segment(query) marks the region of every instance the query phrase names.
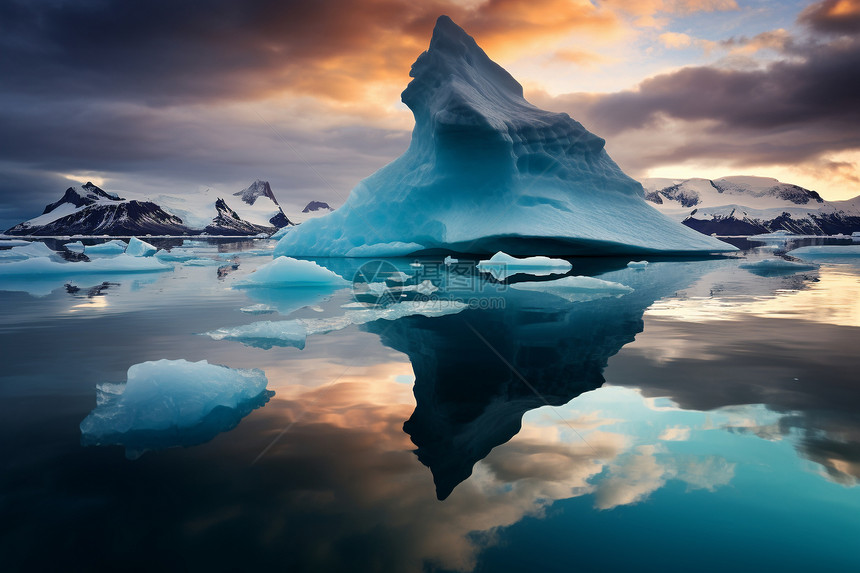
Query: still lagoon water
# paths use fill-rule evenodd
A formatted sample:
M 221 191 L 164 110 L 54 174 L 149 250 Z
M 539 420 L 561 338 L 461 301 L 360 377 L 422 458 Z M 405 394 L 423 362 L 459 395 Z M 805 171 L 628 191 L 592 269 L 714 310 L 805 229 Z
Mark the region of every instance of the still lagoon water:
M 742 240 L 740 255 L 696 260 L 652 259 L 644 269 L 627 268 L 628 259 L 571 259 L 574 275 L 589 275 L 629 287 L 625 291 L 565 296 L 514 287 L 515 283 L 543 279 L 518 274 L 500 282 L 474 268 L 475 261 L 391 260 L 368 280 L 363 260 L 317 260 L 358 285 L 337 289 L 232 288 L 255 268 L 271 260 L 268 242 L 192 242 L 197 263 L 176 262 L 169 273 L 0 281 L 0 432 L 0 569 L 12 570 L 547 571 L 856 571 L 860 569 L 860 270 L 858 259 L 822 260 L 818 269 L 777 271 L 741 266 L 775 254 Z M 96 384 L 125 382 L 130 366 L 160 359 L 198 361 L 266 372 L 269 393 L 244 408 L 205 419 L 192 430 L 145 434 L 107 444 L 85 439 L 79 426 L 96 406 Z M 422 296 L 398 284 L 433 284 L 432 300 L 446 308 L 433 316 L 397 312 L 375 321 L 371 312 Z M 278 323 L 300 320 L 308 326 L 306 339 L 277 335 Z M 277 322 L 265 332 L 248 324 Z M 395 300 L 366 300 L 382 293 Z

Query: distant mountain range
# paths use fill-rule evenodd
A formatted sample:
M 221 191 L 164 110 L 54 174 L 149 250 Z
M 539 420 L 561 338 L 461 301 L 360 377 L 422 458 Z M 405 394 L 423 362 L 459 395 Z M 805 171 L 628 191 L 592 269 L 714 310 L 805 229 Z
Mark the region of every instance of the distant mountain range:
M 197 194 L 130 197 L 123 198 L 114 193 L 108 192 L 89 182 L 80 187 L 69 187 L 59 200 L 46 206 L 41 215 L 18 224 L 5 232 L 10 235 L 110 235 L 114 236 L 133 235 L 245 235 L 270 234 L 281 228 L 295 224 L 282 210 L 268 182 L 257 180 L 248 187 L 225 198 L 209 189 Z M 326 203 L 311 201 L 303 212 L 321 214 L 332 210 Z
M 724 235 L 750 235 L 783 230 L 796 234 L 822 235 L 847 234 L 860 230 L 860 196 L 845 201 L 826 201 L 817 192 L 770 178 L 746 176 L 732 176 L 714 180 L 697 178 L 685 179 L 645 179 L 641 181 L 646 191 L 646 199 L 663 213 L 702 233 Z

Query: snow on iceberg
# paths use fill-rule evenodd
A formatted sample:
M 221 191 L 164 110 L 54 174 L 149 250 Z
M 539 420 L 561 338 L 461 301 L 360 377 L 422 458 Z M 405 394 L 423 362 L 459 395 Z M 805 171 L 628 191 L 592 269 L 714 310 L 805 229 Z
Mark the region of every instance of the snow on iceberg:
M 80 423 L 84 445 L 124 445 L 130 458 L 138 457 L 143 451 L 179 445 L 191 445 L 207 441 L 220 432 L 232 428 L 252 410 L 263 405 L 271 395 L 266 389 L 268 382 L 264 372 L 258 369 L 235 369 L 209 363 L 205 360 L 197 362 L 164 359 L 136 364 L 129 368 L 126 384 L 98 384 L 97 389 L 97 407 Z
M 360 256 L 401 256 L 426 251 L 490 254 L 502 250 L 513 255 L 546 254 L 682 253 L 735 251 L 735 247 L 685 227 L 656 211 L 646 203 L 642 186 L 622 172 L 604 149 L 605 142 L 566 114 L 541 110 L 525 101 L 521 84 L 485 54 L 474 40 L 446 16 L 438 18 L 429 47 L 412 66 L 412 79 L 401 98 L 414 114 L 415 126 L 409 148 L 403 155 L 355 186 L 343 207 L 320 218 L 309 220 L 280 239 L 274 255 L 335 257 Z
M 90 254 L 113 255 L 114 254 L 124 253 L 128 245 L 123 240 L 112 240 L 107 242 L 99 244 L 86 246 L 84 252 L 89 255 Z
M 500 251 L 487 260 L 482 260 L 476 265 L 479 271 L 488 273 L 498 280 L 503 280 L 512 275 L 519 273 L 541 276 L 556 274 L 564 274 L 570 271 L 572 267 L 571 263 L 562 259 L 555 259 L 544 256 L 535 256 L 523 258 L 517 258 Z
M 543 292 L 563 298 L 571 302 L 583 302 L 610 297 L 620 297 L 626 294 L 633 292 L 632 288 L 622 284 L 586 276 L 570 276 L 555 280 L 545 281 L 523 282 L 510 284 L 509 287 L 516 290 L 522 290 Z
M 172 267 L 151 258 L 134 257 L 124 253 L 113 257 L 96 259 L 88 262 L 58 262 L 48 257 L 36 257 L 4 264 L 0 264 L 0 276 L 30 276 L 96 274 L 105 273 L 139 273 L 169 271 Z
M 292 287 L 345 286 L 350 283 L 337 274 L 311 261 L 281 256 L 268 263 L 261 266 L 243 280 L 237 282 L 235 286 L 244 287 Z
M 235 327 L 225 327 L 204 334 L 215 340 L 226 340 L 237 341 L 248 346 L 267 349 L 277 346 L 292 346 L 303 350 L 308 336 L 341 330 L 351 325 L 364 324 L 378 320 L 397 320 L 404 317 L 417 315 L 435 317 L 458 313 L 468 308 L 467 304 L 458 301 L 444 300 L 431 300 L 427 301 L 406 301 L 382 307 L 374 307 L 357 310 L 347 310 L 343 315 L 316 319 L 300 319 L 280 321 L 263 321 Z
M 131 237 L 125 251 L 127 255 L 147 257 L 154 255 L 158 250 L 157 248 L 150 244 L 135 237 Z
M 819 245 L 815 246 L 807 246 L 792 250 L 788 254 L 794 257 L 804 259 L 827 258 L 856 257 L 860 257 L 860 245 Z
M 766 258 L 760 260 L 745 262 L 738 265 L 741 268 L 762 276 L 777 275 L 797 272 L 807 270 L 815 270 L 819 265 L 792 261 L 780 258 Z

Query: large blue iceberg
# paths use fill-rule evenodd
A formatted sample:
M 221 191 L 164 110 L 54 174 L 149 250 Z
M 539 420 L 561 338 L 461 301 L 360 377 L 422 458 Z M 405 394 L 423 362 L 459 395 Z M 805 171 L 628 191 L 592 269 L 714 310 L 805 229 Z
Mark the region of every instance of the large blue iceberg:
M 409 148 L 402 156 L 356 185 L 343 207 L 321 218 L 309 220 L 285 235 L 276 247 L 274 255 L 357 257 L 408 255 L 418 253 L 457 252 L 491 254 L 501 250 L 513 255 L 544 254 L 687 253 L 732 251 L 736 248 L 670 220 L 645 202 L 642 186 L 622 172 L 604 149 L 605 142 L 564 113 L 552 113 L 533 106 L 524 99 L 522 85 L 484 53 L 474 40 L 445 15 L 438 19 L 428 50 L 417 59 L 410 73 L 413 78 L 401 97 L 414 113 L 415 126 Z

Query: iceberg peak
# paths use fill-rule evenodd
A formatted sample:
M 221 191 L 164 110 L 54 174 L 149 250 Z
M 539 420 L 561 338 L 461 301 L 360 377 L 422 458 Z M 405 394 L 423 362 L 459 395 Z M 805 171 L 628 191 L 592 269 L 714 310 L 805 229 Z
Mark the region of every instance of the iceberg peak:
M 448 253 L 491 254 L 501 250 L 514 256 L 643 253 L 685 253 L 731 251 L 736 248 L 670 220 L 646 204 L 642 186 L 624 173 L 605 151 L 605 140 L 592 133 L 568 115 L 539 109 L 524 99 L 522 86 L 479 47 L 475 40 L 447 16 L 438 18 L 428 50 L 419 55 L 410 72 L 412 80 L 402 94 L 402 101 L 412 110 L 415 120 L 411 143 L 404 154 L 357 185 L 341 208 L 320 218 L 307 221 L 281 239 L 273 254 L 302 257 L 325 256 L 402 256 L 421 253 Z

